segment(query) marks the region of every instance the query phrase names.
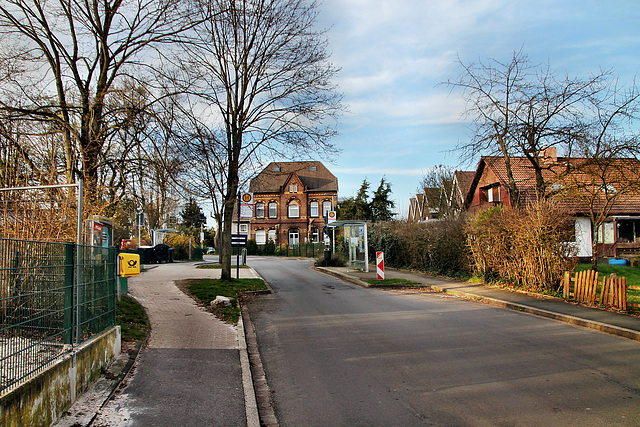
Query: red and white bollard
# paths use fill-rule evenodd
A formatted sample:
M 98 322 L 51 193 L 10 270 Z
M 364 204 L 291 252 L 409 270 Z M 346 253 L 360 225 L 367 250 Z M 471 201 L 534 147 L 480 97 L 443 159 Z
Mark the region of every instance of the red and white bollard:
M 376 255 L 377 278 L 379 280 L 384 280 L 384 254 L 382 251 L 378 251 L 377 250 Z

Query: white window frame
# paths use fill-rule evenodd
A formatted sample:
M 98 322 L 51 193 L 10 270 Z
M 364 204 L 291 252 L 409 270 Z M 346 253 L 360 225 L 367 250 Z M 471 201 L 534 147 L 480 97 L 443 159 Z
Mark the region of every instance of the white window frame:
M 268 207 L 268 212 L 269 218 L 277 218 L 277 203 L 275 202 L 269 202 Z M 273 211 L 272 213 L 272 209 L 273 207 Z
M 332 210 L 332 203 L 330 200 L 326 200 L 322 202 L 322 216 L 325 217 L 327 211 L 331 212 Z M 328 206 L 328 210 L 327 208 Z
M 259 245 L 265 245 L 267 241 L 267 234 L 266 230 L 262 229 L 256 231 L 255 236 L 256 244 Z
M 606 221 L 600 226 L 597 243 L 612 244 L 615 242 L 614 235 L 614 221 Z
M 319 202 L 317 201 L 311 201 L 310 204 L 310 216 L 313 217 L 319 217 Z
M 299 218 L 300 216 L 300 210 L 299 205 L 295 202 L 291 202 L 288 206 L 287 208 L 288 218 Z M 296 212 L 292 212 L 292 211 L 292 208 L 296 208 L 294 209 L 293 210 Z
M 274 244 L 276 241 L 276 230 L 274 229 L 269 229 L 267 233 L 267 242 L 272 241 Z
M 265 217 L 264 212 L 265 214 L 264 207 L 265 209 L 265 205 L 263 202 L 259 202 L 257 203 L 256 204 L 256 208 L 255 213 L 256 211 L 256 218 L 261 218 L 261 219 Z

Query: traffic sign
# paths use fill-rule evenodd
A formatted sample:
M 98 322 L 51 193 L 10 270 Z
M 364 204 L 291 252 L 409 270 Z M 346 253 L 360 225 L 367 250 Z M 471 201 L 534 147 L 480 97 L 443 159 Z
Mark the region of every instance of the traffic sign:
M 375 253 L 377 254 L 376 255 L 377 279 L 379 280 L 384 280 L 384 254 L 381 250 Z
M 253 210 L 254 204 L 253 193 L 244 193 L 241 195 L 240 212 L 240 218 L 249 218 L 253 217 Z

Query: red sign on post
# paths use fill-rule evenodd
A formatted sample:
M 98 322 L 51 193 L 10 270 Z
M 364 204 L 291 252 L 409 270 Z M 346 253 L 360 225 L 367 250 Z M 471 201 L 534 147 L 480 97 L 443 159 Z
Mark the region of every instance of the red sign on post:
M 384 280 L 384 254 L 382 251 L 378 251 L 377 250 L 376 255 L 377 278 L 379 280 Z

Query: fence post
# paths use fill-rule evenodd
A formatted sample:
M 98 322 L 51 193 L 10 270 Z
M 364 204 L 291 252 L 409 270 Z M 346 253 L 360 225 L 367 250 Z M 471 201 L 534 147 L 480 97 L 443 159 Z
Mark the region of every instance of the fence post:
M 569 299 L 570 291 L 570 272 L 565 270 L 563 282 L 564 284 L 564 299 L 567 300 Z
M 75 278 L 74 279 L 75 269 L 75 243 L 65 243 L 64 272 L 64 314 L 63 316 L 64 344 L 73 344 L 73 331 L 74 327 L 73 322 L 73 313 L 74 301 L 73 301 Z
M 108 295 L 108 309 L 111 322 L 109 326 L 113 326 L 116 325 L 116 300 L 117 288 L 118 284 L 117 282 L 118 278 L 117 275 L 116 248 L 111 246 L 108 250 L 108 265 L 107 269 L 109 272 L 107 291 Z

